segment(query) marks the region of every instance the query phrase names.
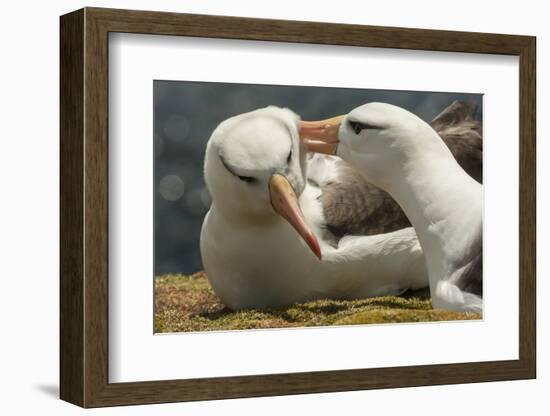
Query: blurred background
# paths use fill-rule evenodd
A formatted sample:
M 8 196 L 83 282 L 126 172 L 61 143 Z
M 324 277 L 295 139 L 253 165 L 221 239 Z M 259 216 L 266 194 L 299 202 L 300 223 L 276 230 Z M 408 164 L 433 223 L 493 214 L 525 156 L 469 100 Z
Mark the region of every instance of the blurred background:
M 379 101 L 394 104 L 409 110 L 428 122 L 455 100 L 472 101 L 478 104 L 477 118 L 481 121 L 482 95 L 476 94 L 340 88 L 263 85 L 170 81 L 156 80 L 154 84 L 154 95 L 155 203 L 155 274 L 174 273 L 190 274 L 202 270 L 202 264 L 199 247 L 200 231 L 203 219 L 209 208 L 211 199 L 203 179 L 203 161 L 206 144 L 212 132 L 219 123 L 229 117 L 270 105 L 290 108 L 304 119 L 320 119 L 346 113 L 358 106 L 371 101 Z

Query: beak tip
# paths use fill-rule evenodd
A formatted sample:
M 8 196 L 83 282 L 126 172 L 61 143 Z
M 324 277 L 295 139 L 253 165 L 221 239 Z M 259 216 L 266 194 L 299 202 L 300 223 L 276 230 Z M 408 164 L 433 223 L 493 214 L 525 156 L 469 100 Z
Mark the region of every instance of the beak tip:
M 298 199 L 291 185 L 283 175 L 275 174 L 271 178 L 269 187 L 270 191 L 271 202 L 275 212 L 287 221 L 298 233 L 309 248 L 318 259 L 322 260 L 321 248 L 317 238 L 305 220 L 304 215 L 299 205 Z
M 310 240 L 311 242 L 311 249 L 317 258 L 322 261 L 322 254 L 319 243 L 318 242 L 315 236 L 312 236 Z

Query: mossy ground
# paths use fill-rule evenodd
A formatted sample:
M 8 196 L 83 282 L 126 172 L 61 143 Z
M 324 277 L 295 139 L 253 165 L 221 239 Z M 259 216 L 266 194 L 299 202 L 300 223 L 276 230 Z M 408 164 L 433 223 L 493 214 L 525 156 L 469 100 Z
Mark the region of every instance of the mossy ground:
M 432 309 L 431 302 L 425 291 L 409 293 L 399 297 L 391 296 L 349 301 L 333 300 L 320 300 L 294 305 L 286 309 L 234 311 L 229 310 L 214 293 L 204 273 L 198 273 L 190 276 L 180 275 L 164 275 L 155 277 L 155 332 L 171 332 L 296 327 L 359 324 L 462 320 L 481 319 L 480 314 L 460 313 Z

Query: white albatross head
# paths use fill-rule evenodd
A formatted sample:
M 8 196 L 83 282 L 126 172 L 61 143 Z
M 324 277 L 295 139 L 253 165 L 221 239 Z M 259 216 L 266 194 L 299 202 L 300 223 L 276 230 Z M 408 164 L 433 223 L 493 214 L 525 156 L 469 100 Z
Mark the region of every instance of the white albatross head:
M 428 165 L 442 155 L 453 156 L 431 126 L 412 113 L 400 107 L 386 103 L 372 102 L 356 108 L 346 115 L 320 121 L 300 122 L 300 135 L 310 151 L 337 155 L 359 169 L 368 180 L 384 189 L 391 187 L 398 178 L 403 176 L 403 171 L 426 165 L 422 163 L 417 163 L 418 159 L 428 160 Z
M 296 230 L 317 257 L 321 259 L 321 254 L 319 244 L 314 234 L 307 224 L 297 199 L 306 187 L 306 154 L 304 145 L 299 138 L 298 125 L 299 117 L 290 110 L 271 106 L 233 117 L 222 122 L 212 134 L 207 145 L 205 160 L 205 179 L 213 201 L 220 213 L 236 224 L 268 224 L 283 218 Z

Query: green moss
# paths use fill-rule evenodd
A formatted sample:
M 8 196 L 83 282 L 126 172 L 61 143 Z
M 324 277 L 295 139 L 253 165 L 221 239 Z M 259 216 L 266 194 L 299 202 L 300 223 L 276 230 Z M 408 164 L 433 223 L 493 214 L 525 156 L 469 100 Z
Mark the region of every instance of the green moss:
M 295 327 L 407 322 L 417 322 L 480 319 L 481 315 L 460 313 L 432 309 L 430 300 L 426 291 L 412 292 L 400 297 L 390 296 L 348 301 L 324 299 L 295 305 L 285 309 L 269 310 L 250 310 L 234 312 L 225 307 L 213 291 L 204 273 L 199 273 L 190 276 L 180 275 L 163 275 L 155 278 L 155 332 L 172 332 Z

